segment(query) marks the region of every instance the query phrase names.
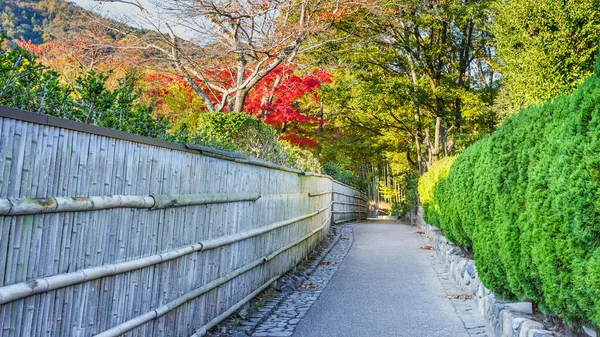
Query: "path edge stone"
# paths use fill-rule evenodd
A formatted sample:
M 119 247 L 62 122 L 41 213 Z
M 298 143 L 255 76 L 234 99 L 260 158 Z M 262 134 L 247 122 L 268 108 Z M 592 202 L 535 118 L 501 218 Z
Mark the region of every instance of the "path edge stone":
M 461 248 L 449 242 L 439 228 L 427 224 L 423 219 L 423 210 L 420 206 L 416 216 L 412 217 L 411 222 L 416 225 L 417 230 L 423 232 L 423 236 L 431 243 L 438 257 L 447 268 L 449 274 L 464 293 L 471 296 L 477 305 L 478 310 L 488 322 L 497 337 L 564 337 L 566 336 L 557 332 L 546 330 L 543 324 L 533 319 L 531 303 L 525 302 L 508 302 L 497 299 L 493 293 L 483 285 L 478 275 L 474 260 L 467 258 Z

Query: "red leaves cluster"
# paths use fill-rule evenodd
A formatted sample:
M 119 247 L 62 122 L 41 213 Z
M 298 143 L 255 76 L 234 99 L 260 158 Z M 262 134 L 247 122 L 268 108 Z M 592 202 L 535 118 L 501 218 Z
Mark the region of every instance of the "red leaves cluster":
M 15 42 L 20 48 L 24 49 L 33 54 L 37 56 L 42 56 L 45 52 L 46 47 L 45 49 L 40 45 L 32 43 L 31 40 L 26 40 L 21 37 L 20 40 L 16 40 Z
M 245 101 L 245 112 L 262 119 L 268 124 L 281 130 L 283 125 L 293 124 L 310 125 L 323 122 L 317 118 L 309 115 L 300 109 L 298 101 L 307 96 L 315 104 L 319 103 L 316 92 L 322 84 L 331 82 L 331 75 L 317 69 L 307 76 L 300 76 L 294 73 L 295 65 L 280 65 L 255 85 Z M 147 93 L 156 100 L 157 108 L 165 101 L 170 93 L 169 89 L 174 85 L 181 88 L 185 94 L 184 99 L 191 103 L 196 94 L 182 76 L 162 73 L 147 74 L 145 80 L 151 84 Z M 302 147 L 317 147 L 318 143 L 314 140 L 307 137 L 303 137 L 289 131 L 279 138 Z M 221 83 L 231 82 L 232 74 L 226 71 L 215 71 L 210 73 L 211 78 L 221 78 Z M 209 97 L 213 97 L 215 102 L 221 99 L 212 91 L 203 87 L 201 81 L 196 82 Z M 161 112 L 166 113 L 165 108 L 161 106 Z
M 314 104 L 318 104 L 318 98 L 316 92 L 323 83 L 331 83 L 331 75 L 319 70 L 315 70 L 309 75 L 302 77 L 294 74 L 295 65 L 281 65 L 260 81 L 252 91 L 247 99 L 245 108 L 247 112 L 253 115 L 264 119 L 265 122 L 278 128 L 287 123 L 294 123 L 305 124 L 320 123 L 319 119 L 309 115 L 301 111 L 298 106 L 298 100 L 306 96 L 310 97 Z M 295 134 L 288 134 L 280 138 L 302 147 L 314 147 L 319 146 L 317 142 L 309 138 L 299 136 Z
M 276 125 L 288 122 L 308 123 L 316 121 L 316 118 L 301 113 L 296 104 L 297 100 L 309 94 L 316 105 L 318 101 L 315 91 L 320 88 L 321 84 L 331 82 L 331 75 L 318 70 L 307 76 L 303 77 L 298 76 L 293 73 L 295 66 L 291 65 L 283 65 L 278 67 L 270 73 L 257 84 L 246 101 L 246 111 L 256 116 L 262 116 L 267 124 Z
M 315 148 L 319 146 L 318 142 L 310 138 L 305 137 L 301 137 L 295 134 L 289 134 L 284 136 L 280 136 L 279 140 L 284 140 L 301 147 L 308 148 Z

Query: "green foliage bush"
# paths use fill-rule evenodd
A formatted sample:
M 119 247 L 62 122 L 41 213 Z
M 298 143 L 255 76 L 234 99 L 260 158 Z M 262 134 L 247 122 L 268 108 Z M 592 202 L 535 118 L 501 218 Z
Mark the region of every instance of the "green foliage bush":
M 356 173 L 345 169 L 334 162 L 329 161 L 322 165 L 322 173 L 328 175 L 336 180 L 345 184 L 359 188 L 361 184 L 360 179 Z
M 505 113 L 512 114 L 532 103 L 538 103 L 564 93 L 569 93 L 576 89 L 592 72 L 600 38 L 600 17 L 597 12 L 600 5 L 599 0 L 549 0 L 541 1 L 519 0 L 495 1 L 491 5 L 495 12 L 491 31 L 494 36 L 495 52 L 501 61 L 500 66 L 503 86 L 495 104 L 505 108 Z
M 107 88 L 108 75 L 92 71 L 84 73 L 77 78 L 74 85 L 61 83 L 59 74 L 39 63 L 34 55 L 21 48 L 15 48 L 8 50 L 0 50 L 0 105 L 11 107 L 73 120 L 102 127 L 106 127 L 150 137 L 161 138 L 168 138 L 167 131 L 170 127 L 170 123 L 163 117 L 154 118 L 151 105 L 141 104 L 139 100 L 142 93 L 136 86 L 136 79 L 133 73 L 129 74 L 120 80 L 116 89 Z M 3 40 L 0 35 L 0 46 Z
M 424 182 L 421 188 L 428 210 L 428 219 L 435 219 L 448 238 L 458 244 L 472 247 L 479 274 L 484 284 L 498 295 L 510 299 L 528 299 L 536 302 L 544 312 L 557 315 L 571 325 L 581 323 L 600 326 L 600 77 L 592 76 L 574 93 L 537 106 L 531 106 L 506 120 L 494 134 L 477 142 L 459 155 L 451 167 L 446 179 L 438 179 L 431 201 L 431 186 Z
M 278 140 L 278 134 L 275 129 L 261 120 L 244 113 L 216 113 L 204 113 L 199 116 L 197 136 L 187 141 L 223 150 L 243 153 L 250 156 L 270 161 L 282 165 L 302 170 L 320 173 L 321 169 L 320 163 L 309 151 L 301 149 L 286 142 Z
M 430 169 L 419 178 L 418 183 L 418 190 L 420 202 L 424 210 L 424 220 L 428 223 L 435 226 L 439 226 L 439 221 L 437 217 L 439 213 L 439 205 L 434 202 L 434 188 L 439 181 L 446 178 L 450 169 L 450 168 L 456 157 L 452 156 L 450 157 L 446 157 L 434 163 Z

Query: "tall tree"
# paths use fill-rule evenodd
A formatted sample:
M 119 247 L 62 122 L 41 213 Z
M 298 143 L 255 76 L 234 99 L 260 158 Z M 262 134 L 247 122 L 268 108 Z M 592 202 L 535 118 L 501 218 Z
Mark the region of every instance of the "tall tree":
M 496 3 L 494 31 L 497 41 L 497 52 L 502 64 L 501 70 L 504 86 L 502 97 L 502 107 L 511 112 L 515 112 L 524 107 L 533 103 L 538 103 L 574 89 L 580 85 L 581 81 L 592 73 L 600 35 L 600 0 L 542 0 L 538 1 L 520 0 L 501 0 Z
M 490 131 L 495 125 L 495 119 L 489 107 L 495 96 L 498 87 L 494 64 L 493 38 L 488 29 L 491 23 L 490 1 L 463 1 L 459 0 L 426 2 L 414 0 L 400 1 L 380 1 L 364 3 L 362 14 L 335 27 L 348 33 L 352 28 L 356 33 L 351 45 L 355 53 L 341 57 L 348 66 L 347 74 L 354 83 L 343 100 L 330 99 L 335 104 L 330 107 L 352 127 L 361 127 L 367 133 L 377 136 L 393 131 L 397 136 L 399 150 L 406 151 L 408 160 L 422 173 L 435 161 L 451 152 L 455 142 L 448 137 L 455 137 L 461 147 L 483 132 Z
M 242 111 L 249 92 L 258 82 L 283 63 L 291 63 L 297 55 L 313 47 L 310 43 L 311 38 L 328 29 L 337 19 L 345 14 L 346 8 L 343 0 L 330 1 L 297 0 L 291 1 L 256 1 L 182 0 L 150 1 L 152 6 L 146 5 L 149 2 L 110 0 L 116 2 L 128 3 L 138 8 L 141 14 L 135 21 L 152 27 L 158 33 L 153 40 L 146 37 L 129 48 L 152 49 L 179 72 L 202 100 L 209 111 Z

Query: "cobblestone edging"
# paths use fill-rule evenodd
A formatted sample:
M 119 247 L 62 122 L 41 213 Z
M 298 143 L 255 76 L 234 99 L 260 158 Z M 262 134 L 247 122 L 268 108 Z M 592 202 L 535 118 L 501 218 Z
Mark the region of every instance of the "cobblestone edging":
M 284 299 L 271 313 L 264 321 L 256 327 L 252 335 L 256 337 L 280 337 L 291 336 L 301 319 L 305 316 L 307 312 L 336 272 L 353 243 L 353 229 L 352 225 L 345 225 L 339 229 L 340 235 L 334 246 L 327 252 L 323 259 L 319 259 L 315 260 L 316 269 L 306 277 L 299 288 Z
M 468 333 L 469 337 L 493 337 L 494 335 L 489 326 L 487 320 L 477 311 L 477 305 L 472 298 L 465 298 L 462 291 L 458 287 L 455 281 L 450 277 L 448 269 L 434 251 L 427 251 L 427 255 L 448 297 L 455 309 L 464 326 Z
M 415 220 L 418 230 L 423 231 L 425 237 L 435 249 L 435 255 L 432 251 L 431 256 L 437 256 L 440 265 L 433 267 L 447 269 L 447 273 L 451 276 L 454 282 L 464 294 L 471 296 L 476 304 L 478 312 L 483 315 L 494 331 L 495 336 L 500 337 L 564 337 L 564 335 L 552 331 L 546 330 L 543 324 L 533 319 L 531 303 L 515 303 L 507 302 L 496 299 L 493 293 L 482 284 L 478 276 L 474 261 L 466 257 L 462 250 L 448 241 L 439 229 L 424 222 L 420 213 Z
M 335 226 L 336 234 L 330 237 L 327 241 L 329 246 L 321 252 L 309 265 L 306 269 L 300 276 L 290 275 L 285 275 L 276 283 L 276 287 L 283 288 L 274 298 L 266 302 L 265 305 L 246 319 L 239 322 L 240 326 L 233 329 L 228 335 L 235 337 L 240 337 L 252 335 L 258 327 L 272 315 L 280 305 L 284 301 L 292 294 L 297 291 L 297 287 L 305 282 L 309 276 L 313 274 L 322 261 L 337 244 L 339 241 L 341 229 L 351 225 Z

